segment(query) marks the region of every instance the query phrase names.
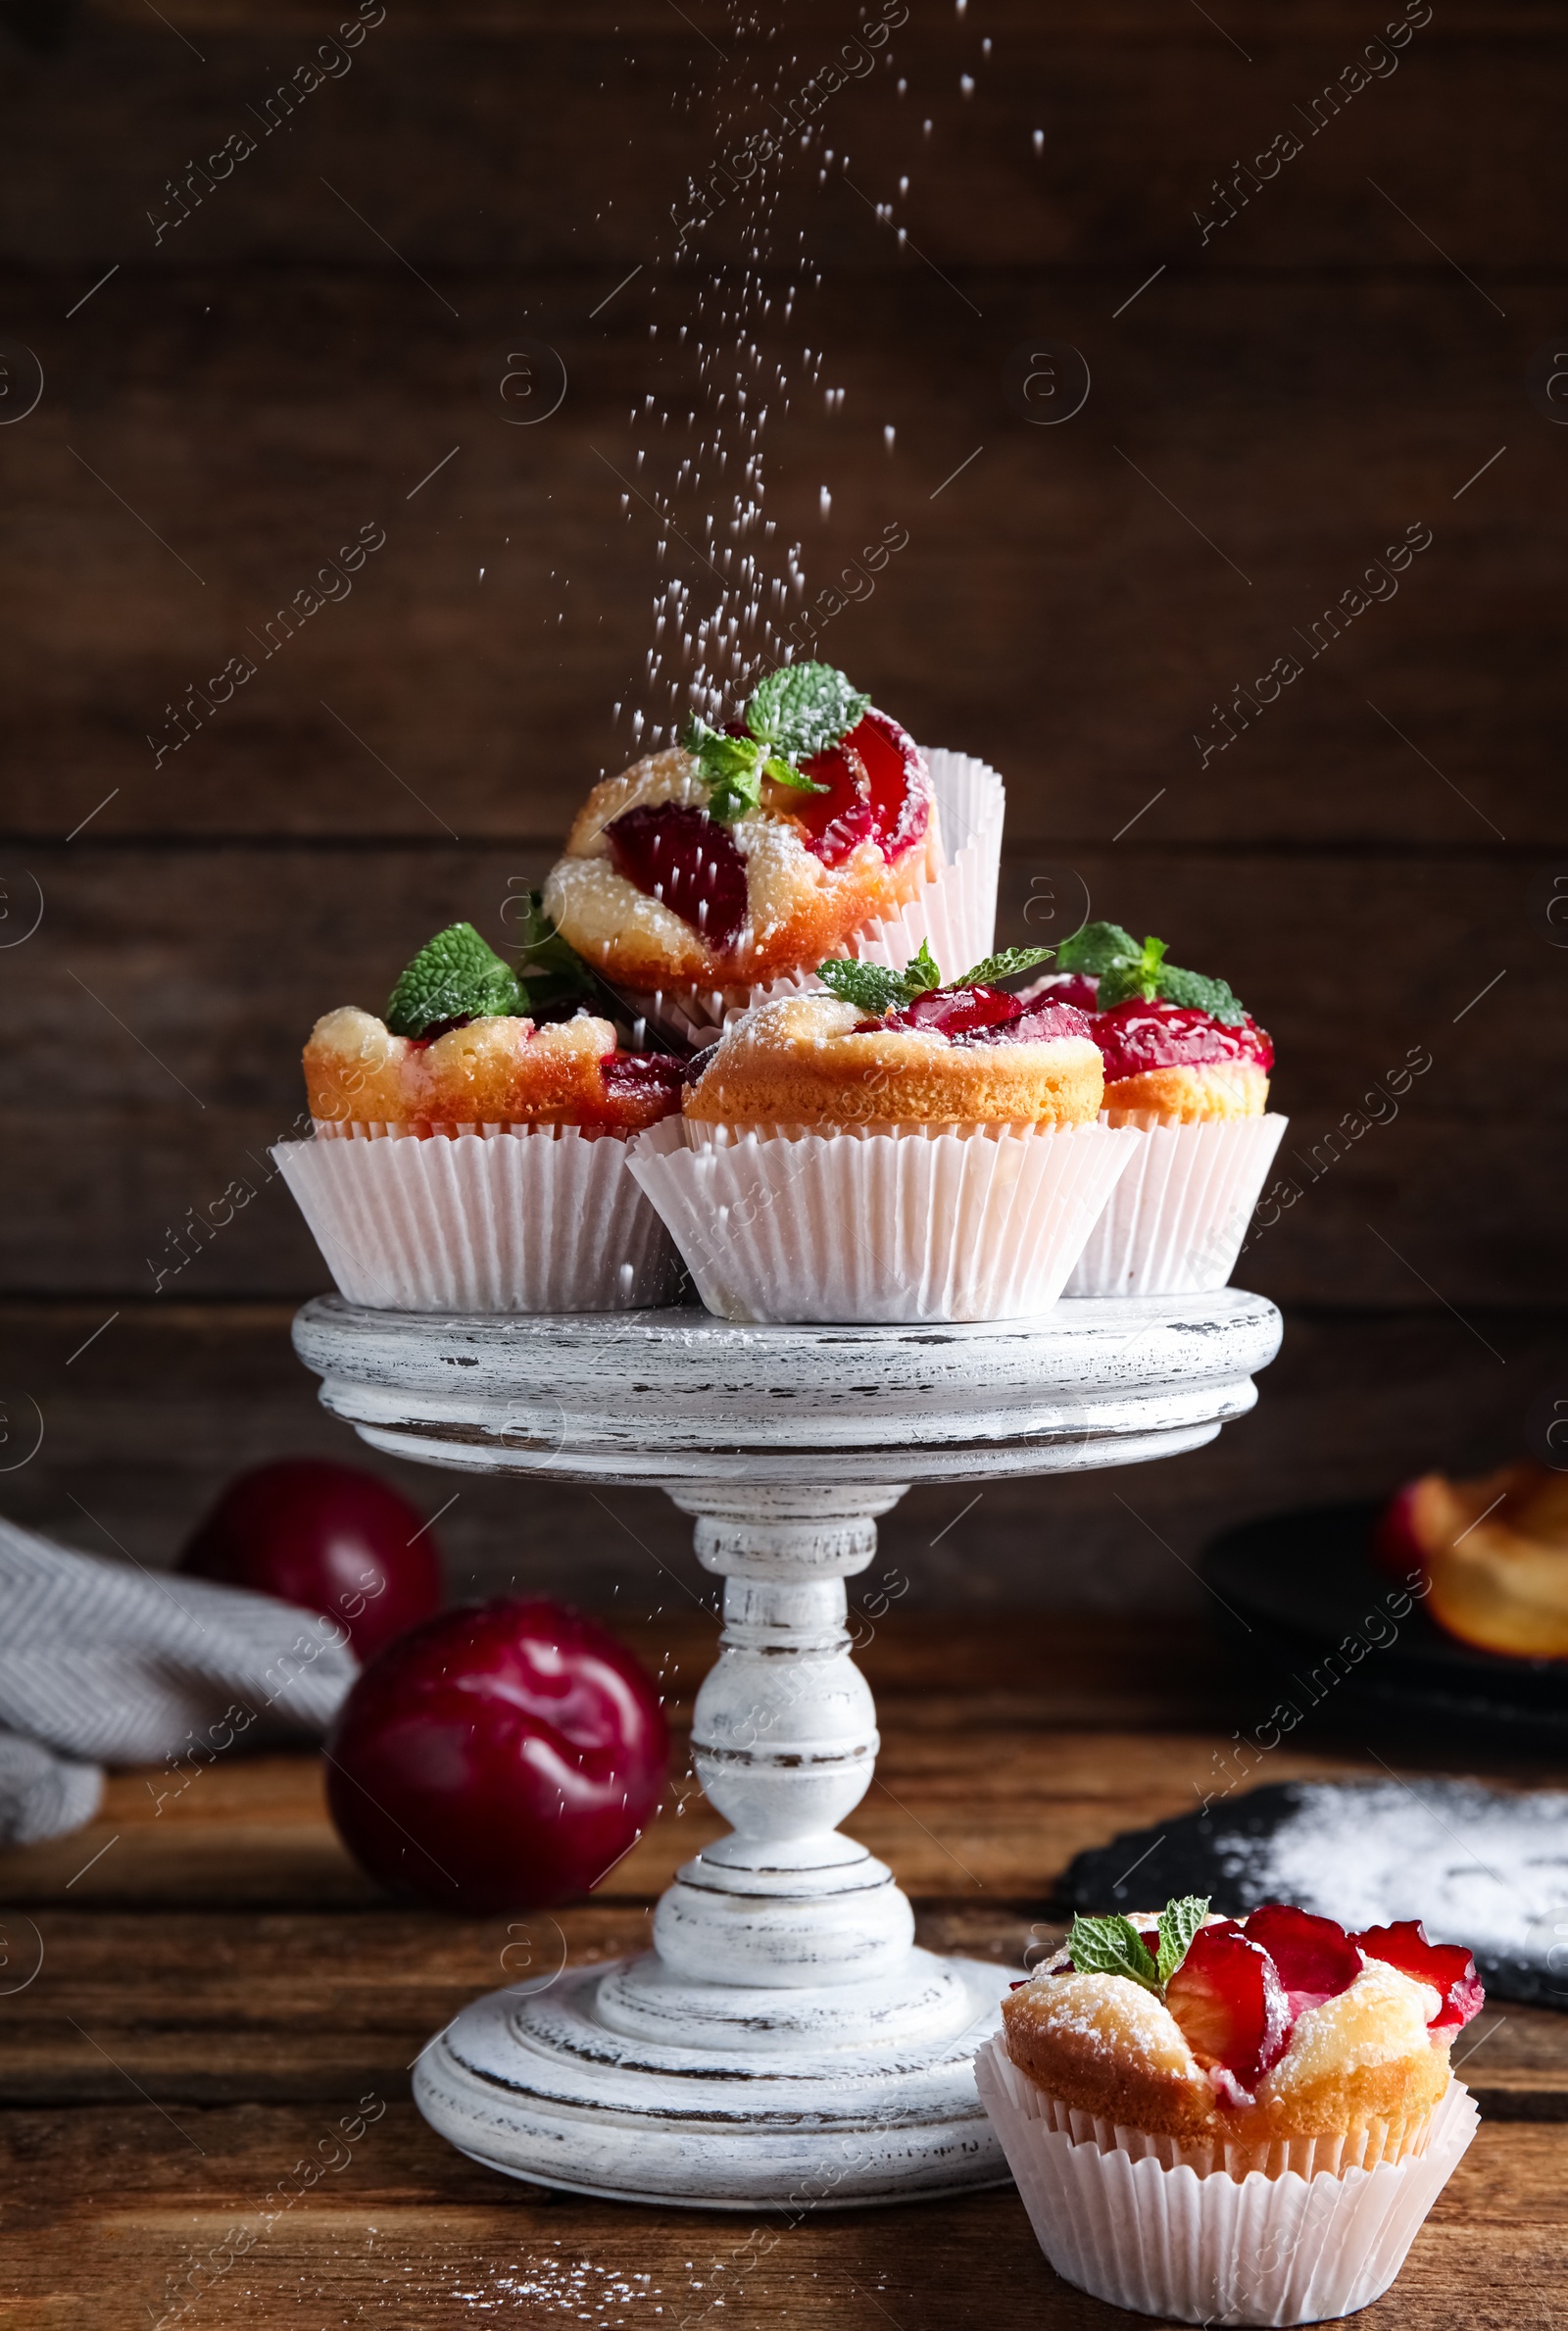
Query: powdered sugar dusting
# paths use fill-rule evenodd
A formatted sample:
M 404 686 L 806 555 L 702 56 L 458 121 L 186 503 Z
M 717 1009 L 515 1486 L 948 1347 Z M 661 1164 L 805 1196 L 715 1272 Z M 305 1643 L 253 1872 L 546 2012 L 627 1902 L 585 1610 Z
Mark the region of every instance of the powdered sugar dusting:
M 1510 1797 L 1465 1781 L 1389 1781 L 1349 1789 L 1325 1783 L 1300 1787 L 1298 1807 L 1270 1838 L 1227 1840 L 1220 1850 L 1227 1875 L 1242 1882 L 1252 1899 L 1288 1901 L 1355 1930 L 1419 1917 L 1432 1941 L 1461 1943 L 1492 1959 L 1530 1959 L 1553 1951 L 1554 1919 L 1568 1920 L 1568 1794 L 1540 1792 Z
M 575 2320 L 608 2319 L 642 2302 L 654 2315 L 663 2314 L 662 2293 L 649 2272 L 628 2273 L 558 2251 L 537 2257 L 514 2271 L 501 2271 L 451 2289 L 446 2295 L 481 2311 L 513 2310 L 528 2303 Z

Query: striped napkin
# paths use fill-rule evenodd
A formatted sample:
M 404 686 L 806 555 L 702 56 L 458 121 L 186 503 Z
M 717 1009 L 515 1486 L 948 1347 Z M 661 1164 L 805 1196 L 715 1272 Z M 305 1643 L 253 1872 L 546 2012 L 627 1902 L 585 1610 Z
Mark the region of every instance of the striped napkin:
M 0 1845 L 28 1843 L 68 1833 L 92 1818 L 101 1799 L 104 1764 L 170 1762 L 172 1794 L 192 1770 L 220 1757 L 242 1739 L 249 1745 L 323 1734 L 359 1669 L 335 1622 L 263 1595 L 76 1553 L 0 1519 Z

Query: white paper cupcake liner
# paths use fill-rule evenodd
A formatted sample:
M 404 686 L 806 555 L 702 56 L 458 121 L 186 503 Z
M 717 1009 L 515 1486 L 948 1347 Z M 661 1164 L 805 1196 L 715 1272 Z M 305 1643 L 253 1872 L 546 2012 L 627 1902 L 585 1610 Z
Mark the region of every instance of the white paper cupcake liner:
M 947 978 L 956 978 L 993 952 L 1005 794 L 1002 777 L 988 764 L 963 754 L 934 748 L 925 754 L 935 790 L 946 864 L 894 918 L 870 924 L 847 941 L 847 953 L 857 958 L 902 969 L 925 942 Z M 723 991 L 625 991 L 624 1002 L 635 1013 L 699 1049 L 713 1041 L 727 1020 L 753 1005 L 821 986 L 813 971 L 801 971 L 751 989 L 744 1005 L 728 1001 Z
M 1331 2137 L 1280 2139 L 1266 2145 L 1185 2140 L 1164 2134 L 1132 2129 L 1099 2118 L 1030 2086 L 1048 2127 L 1067 2133 L 1075 2144 L 1094 2144 L 1102 2153 L 1120 2150 L 1136 2160 L 1151 2157 L 1167 2168 L 1186 2165 L 1200 2177 L 1221 2174 L 1240 2180 L 1254 2172 L 1273 2179 L 1290 2169 L 1304 2178 L 1325 2174 L 1339 2175 L 1351 2166 L 1366 2169 L 1427 2149 L 1435 2112 L 1430 2108 L 1413 2118 L 1375 2119 Z
M 993 953 L 1005 795 L 1002 777 L 984 762 L 943 749 L 932 749 L 926 756 L 936 795 L 947 865 L 896 918 L 871 927 L 852 942 L 852 952 L 860 959 L 902 969 L 925 942 L 948 979 L 956 978 Z
M 1139 1146 L 1076 1265 L 1065 1291 L 1074 1298 L 1216 1291 L 1229 1281 L 1264 1182 L 1289 1120 L 1273 1113 L 1243 1118 L 1192 1123 L 1166 1123 L 1151 1113 L 1121 1112 L 1108 1120 L 1135 1130 Z
M 1418 2230 L 1476 2132 L 1480 2115 L 1464 2085 L 1452 2080 L 1434 2113 L 1426 2148 L 1396 2160 L 1306 2176 L 1297 2172 L 1200 2175 L 1190 2165 L 1167 2167 L 1151 2153 L 1139 2158 L 1122 2143 L 1105 2150 L 1053 2125 L 1052 2101 L 1012 2062 L 1001 2041 L 993 2038 L 976 2053 L 976 2081 L 1042 2249 L 1058 2275 L 1095 2296 L 1136 2312 L 1215 2325 L 1286 2325 L 1331 2320 L 1368 2306 L 1392 2285 Z
M 319 1127 L 314 1140 L 280 1144 L 271 1153 L 343 1297 L 373 1309 L 484 1313 L 619 1312 L 669 1303 L 679 1289 L 680 1269 L 667 1231 L 626 1168 L 626 1141 L 566 1126 L 484 1126 L 437 1128 L 429 1139 L 406 1136 L 402 1127 Z
M 1136 1140 L 1098 1123 L 1071 1127 L 917 1125 L 881 1127 L 701 1126 L 672 1117 L 634 1138 L 627 1166 L 662 1215 L 708 1309 L 728 1320 L 757 1323 L 911 1323 L 1031 1316 L 1051 1309 Z

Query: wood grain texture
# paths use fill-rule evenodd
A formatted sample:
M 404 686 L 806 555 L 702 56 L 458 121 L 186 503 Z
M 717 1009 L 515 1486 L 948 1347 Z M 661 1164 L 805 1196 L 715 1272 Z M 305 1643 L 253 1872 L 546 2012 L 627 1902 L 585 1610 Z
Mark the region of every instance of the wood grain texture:
M 1562 434 L 1527 400 L 1525 371 L 1558 328 L 1560 21 L 1546 0 L 1447 7 L 1207 244 L 1192 218 L 1234 154 L 1250 158 L 1369 37 L 1351 0 L 1204 13 L 1139 0 L 988 4 L 985 23 L 916 0 L 890 66 L 832 97 L 816 151 L 790 150 L 761 285 L 760 362 L 788 372 L 765 431 L 765 509 L 817 590 L 885 522 L 910 542 L 824 640 L 921 734 L 986 752 L 1010 782 L 1006 936 L 1051 937 L 1040 908 L 1090 900 L 1230 974 L 1277 1033 L 1299 1197 L 1241 1265 L 1242 1280 L 1303 1308 L 1261 1413 L 1215 1450 L 1141 1476 L 1130 1501 L 1184 1561 L 1213 1522 L 1313 1491 L 1378 1489 L 1396 1471 L 1512 1455 L 1531 1394 L 1559 1364 L 1548 1314 L 1563 1239 L 1549 1163 L 1561 1100 L 1532 1070 L 1563 978 L 1531 886 L 1567 860 L 1554 647 L 1563 553 L 1548 526 Z M 632 709 L 669 717 L 646 672 L 654 596 L 675 572 L 711 606 L 719 581 L 621 482 L 661 497 L 710 427 L 694 347 L 722 337 L 706 266 L 738 248 L 734 199 L 678 265 L 667 207 L 778 75 L 806 76 L 844 35 L 841 11 L 811 0 L 773 37 L 699 8 L 396 7 L 329 83 L 159 244 L 146 218 L 165 185 L 339 21 L 331 9 L 201 0 L 171 28 L 134 0 L 110 0 L 53 56 L 10 54 L 0 112 L 15 169 L 0 202 L 0 322 L 42 359 L 44 400 L 0 441 L 8 509 L 3 938 L 44 899 L 38 935 L 0 956 L 0 1104 L 9 1173 L 0 1284 L 82 1298 L 82 1314 L 9 1314 L 6 1387 L 43 1387 L 50 1427 L 39 1459 L 4 1481 L 11 1509 L 96 1542 L 166 1554 L 229 1464 L 289 1446 L 345 1447 L 244 1308 L 159 1336 L 162 1399 L 113 1350 L 176 1239 L 293 1118 L 299 1036 L 323 1003 L 383 991 L 391 968 L 439 920 L 469 914 L 492 933 L 510 878 L 536 879 L 587 779 L 629 755 Z M 917 1591 L 962 1600 L 1196 1596 L 1179 1563 L 1102 1486 L 994 1492 L 967 1521 L 910 1503 L 885 1542 Z M 685 1576 L 679 1527 L 658 1503 L 516 1505 L 475 1483 L 447 1523 L 465 1578 L 533 1576 L 606 1603 L 630 1574 Z M 363 522 L 386 524 L 387 546 L 160 769 L 146 736 Z M 274 1185 L 165 1288 L 207 1307 L 308 1293 L 320 1269 Z M 1434 546 L 1225 749 L 1216 716 L 1413 520 Z M 1041 333 L 1085 352 L 1093 393 L 1069 426 L 1030 427 L 1007 393 Z M 499 382 L 519 332 L 561 349 L 569 390 L 546 425 L 506 426 Z M 1319 1170 L 1332 1131 L 1410 1045 L 1434 1054 L 1398 1115 Z M 672 507 L 689 543 L 716 487 L 711 468 Z
M 1555 479 L 1557 433 L 1525 400 L 1524 371 L 1556 326 L 1557 292 L 1526 282 L 1504 320 L 1455 318 L 1457 280 L 1167 273 L 1118 321 L 1109 312 L 1157 263 L 1146 249 L 1115 279 L 997 274 L 975 282 L 980 322 L 930 274 L 808 287 L 775 355 L 787 373 L 764 433 L 765 568 L 797 542 L 811 600 L 890 523 L 909 544 L 829 626 L 832 651 L 922 738 L 982 753 L 1009 779 L 1011 842 L 1108 841 L 1164 786 L 1141 841 L 1371 840 L 1400 848 L 1562 848 L 1564 821 L 1549 780 L 1562 721 L 1543 667 L 1561 554 L 1533 520 Z M 7 591 L 29 751 L 16 760 L 7 829 L 59 840 L 119 785 L 91 833 L 208 832 L 513 836 L 551 846 L 596 775 L 631 758 L 631 719 L 683 716 L 689 671 L 672 637 L 657 683 L 647 677 L 657 597 L 678 576 L 708 613 L 723 582 L 700 552 L 706 496 L 726 479 L 680 483 L 668 535 L 655 513 L 712 429 L 677 330 L 694 326 L 677 287 L 629 288 L 597 324 L 586 309 L 617 279 L 555 275 L 529 299 L 507 274 L 463 288 L 463 322 L 411 317 L 412 278 L 181 269 L 171 282 L 62 326 L 12 277 L 9 306 L 61 385 L 5 446 L 17 533 Z M 1031 427 L 1006 401 L 1014 354 L 1038 333 L 1082 348 L 1097 385 L 1066 427 Z M 560 412 L 537 428 L 507 426 L 498 387 L 523 329 L 558 348 L 571 383 Z M 1412 522 L 1433 527 L 1432 547 L 1315 659 L 1299 637 Z M 367 521 L 388 536 L 343 597 L 268 653 L 261 629 Z M 168 711 L 242 651 L 257 674 L 183 744 Z M 1284 655 L 1306 667 L 1274 705 L 1226 744 L 1219 713 Z M 92 274 L 51 292 L 57 318 Z M 1501 443 L 1507 455 L 1454 500 Z
M 41 1850 L 6 1859 L 0 1885 L 14 1905 L 35 1869 L 26 1914 L 44 1941 L 42 1969 L 0 2015 L 0 2138 L 7 2161 L 8 2316 L 28 2327 L 120 2321 L 191 2304 L 194 2320 L 270 2325 L 401 2312 L 433 2326 L 508 2309 L 523 2320 L 587 2319 L 873 2325 L 1056 2324 L 1091 2331 L 1110 2317 L 1050 2276 L 1011 2193 L 832 2220 L 811 2211 L 768 2246 L 760 2222 L 596 2206 L 498 2181 L 437 2141 L 405 2100 L 409 2061 L 455 2007 L 481 1987 L 637 1948 L 646 1932 L 647 1895 L 565 1906 L 550 1919 L 460 1921 L 332 1892 L 317 1761 L 275 1758 L 212 1767 L 182 1799 L 152 1814 L 143 1774 L 117 1775 L 105 1810 L 134 1860 L 157 1833 L 180 1841 L 161 1887 L 103 1892 L 113 1854 L 69 1892 Z M 935 1832 L 1001 1822 L 987 1888 L 956 1885 L 911 1823 L 888 1840 L 901 1875 L 916 1890 L 922 1943 L 1006 1963 L 1060 1935 L 1038 1891 L 1042 1836 L 1064 1852 L 1152 1813 L 1192 1758 L 1214 1744 L 1180 1700 L 1206 1672 L 1180 1638 L 1115 1624 L 1069 1624 L 1029 1644 L 1015 1624 L 988 1631 L 893 1619 L 860 1653 L 883 1702 L 884 1764 L 905 1806 Z M 1563 2118 L 1568 2114 L 1568 2023 L 1544 2009 L 1486 2009 L 1465 2069 L 1488 2117 L 1377 2320 L 1409 2331 L 1518 2322 L 1522 2306 L 1554 2309 L 1564 2289 Z M 287 1828 L 323 1849 L 295 1867 L 296 1902 L 279 1908 L 248 1892 Z M 676 1668 L 707 1656 L 688 1622 L 636 1637 Z M 1082 1699 L 1115 1678 L 1121 1729 L 1078 1729 Z M 235 2229 L 253 2237 L 243 2260 L 222 2266 Z M 7 1948 L 26 1934 L 13 1909 Z
M 135 2104 L 89 2114 L 42 2110 L 13 2115 L 18 2199 L 26 2231 L 10 2277 L 12 2319 L 29 2331 L 67 2321 L 78 2299 L 121 2306 L 127 2320 L 196 2300 L 195 2321 L 266 2326 L 341 2321 L 387 2310 L 443 2330 L 497 2311 L 541 2324 L 555 2319 L 693 2325 L 789 2323 L 799 2331 L 880 2331 L 890 2317 L 906 2331 L 968 2331 L 968 2326 L 1100 2331 L 1120 2317 L 1058 2282 L 1042 2260 L 1013 2193 L 829 2220 L 809 2213 L 789 2230 L 704 2214 L 590 2205 L 524 2186 L 505 2188 L 434 2139 L 410 2107 L 393 2104 L 352 2150 L 352 2159 L 284 2210 L 273 2197 L 286 2168 L 330 2141 L 341 2111 L 257 2107 L 180 2111 L 178 2130 Z M 1563 2130 L 1484 2124 L 1375 2320 L 1392 2331 L 1443 2331 L 1462 2321 L 1492 2331 L 1557 2305 L 1563 2285 Z M 256 2238 L 242 2261 L 219 2275 L 212 2254 L 241 2225 Z

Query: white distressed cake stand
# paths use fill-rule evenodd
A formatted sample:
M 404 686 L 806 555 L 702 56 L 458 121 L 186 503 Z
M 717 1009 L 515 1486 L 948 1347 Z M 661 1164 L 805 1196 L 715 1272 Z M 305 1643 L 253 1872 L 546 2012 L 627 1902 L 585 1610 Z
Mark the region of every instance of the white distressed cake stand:
M 700 1311 L 541 1317 L 422 1315 L 368 1311 L 331 1297 L 307 1304 L 294 1324 L 298 1354 L 322 1378 L 321 1401 L 377 1448 L 426 1463 L 608 1484 L 659 1484 L 695 1519 L 698 1560 L 726 1580 L 719 1660 L 697 1695 L 694 1767 L 732 1832 L 686 1863 L 657 1907 L 654 1950 L 608 1966 L 569 1969 L 540 1992 L 500 1991 L 465 2009 L 417 2059 L 415 2096 L 430 2124 L 472 2158 L 519 2178 L 602 2196 L 703 2207 L 798 2208 L 905 2200 L 1005 2180 L 1007 2169 L 973 2087 L 973 2051 L 996 2027 L 1007 1969 L 915 1948 L 911 1908 L 888 1868 L 836 1829 L 869 1787 L 878 1741 L 870 1693 L 851 1659 L 844 1581 L 872 1561 L 878 1520 L 913 1482 L 956 1482 L 1124 1464 L 1197 1448 L 1255 1402 L 1250 1377 L 1279 1348 L 1279 1314 L 1259 1296 L 1231 1290 L 1197 1297 L 1065 1302 L 1044 1319 L 948 1326 L 736 1327 Z

